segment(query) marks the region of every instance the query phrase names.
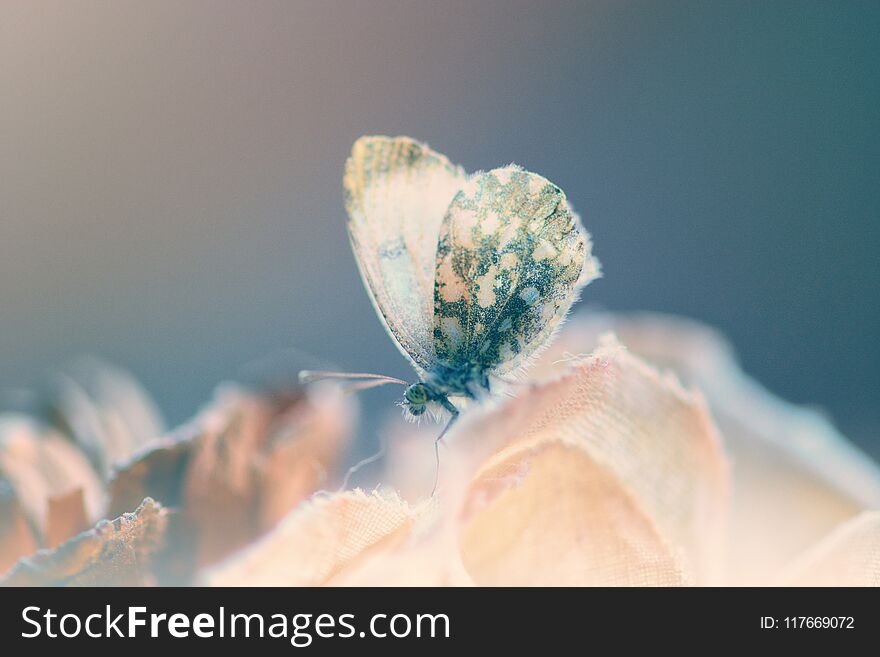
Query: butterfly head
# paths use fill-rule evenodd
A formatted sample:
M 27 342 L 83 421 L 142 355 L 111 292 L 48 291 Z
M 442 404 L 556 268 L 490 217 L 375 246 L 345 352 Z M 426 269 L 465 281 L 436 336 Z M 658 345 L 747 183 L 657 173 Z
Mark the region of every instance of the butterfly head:
M 454 416 L 459 413 L 458 408 L 450 401 L 447 390 L 443 385 L 429 380 L 409 385 L 405 390 L 403 399 L 400 403 L 409 419 L 416 420 L 426 413 L 438 419 L 444 411 Z
M 429 386 L 424 383 L 420 382 L 411 385 L 405 390 L 403 404 L 406 411 L 414 417 L 418 417 L 424 414 L 428 408 L 428 404 L 432 401 L 434 396 Z

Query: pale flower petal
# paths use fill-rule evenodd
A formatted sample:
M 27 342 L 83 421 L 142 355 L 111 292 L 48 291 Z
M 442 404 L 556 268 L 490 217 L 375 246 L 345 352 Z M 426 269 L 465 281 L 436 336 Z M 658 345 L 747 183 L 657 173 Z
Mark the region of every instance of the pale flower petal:
M 44 547 L 53 548 L 79 533 L 88 529 L 91 524 L 87 517 L 82 487 L 76 488 L 66 493 L 51 497 L 47 500 L 48 506 L 46 529 L 44 537 Z
M 104 502 L 103 485 L 98 475 L 82 452 L 58 433 L 25 416 L 11 415 L 0 416 L 0 478 L 8 481 L 32 524 L 43 537 L 47 534 L 49 499 L 81 489 L 89 525 L 99 518 Z
M 463 525 L 460 539 L 461 553 L 465 568 L 479 585 L 674 585 L 690 583 L 673 547 L 666 543 L 639 503 L 610 471 L 594 461 L 586 450 L 578 446 L 550 439 L 535 445 L 518 448 L 489 463 L 478 475 L 470 491 L 470 497 L 479 498 L 485 506 Z
M 453 585 L 618 584 L 663 585 L 717 582 L 727 503 L 727 469 L 715 429 L 699 396 L 686 391 L 672 377 L 664 376 L 630 354 L 610 336 L 593 356 L 570 364 L 566 373 L 556 380 L 520 390 L 518 397 L 473 410 L 456 429 L 444 454 L 438 498 L 409 507 L 395 495 L 369 496 L 356 492 L 320 497 L 287 517 L 272 534 L 211 572 L 206 581 L 217 585 L 259 584 Z
M 0 586 L 134 586 L 154 583 L 151 571 L 151 561 L 163 544 L 168 518 L 167 510 L 147 497 L 134 513 L 126 513 L 112 521 L 102 520 L 93 528 L 76 536 L 54 549 L 39 551 L 29 557 L 19 560 L 15 566 L 0 579 Z
M 52 421 L 86 453 L 102 478 L 108 477 L 115 465 L 126 459 L 146 444 L 162 435 L 164 428 L 160 414 L 151 398 L 128 372 L 109 363 L 93 358 L 79 358 L 54 377 L 52 393 L 47 400 Z
M 843 524 L 812 548 L 794 563 L 781 578 L 782 584 L 797 586 L 880 586 L 880 511 L 864 512 Z
M 360 567 L 370 554 L 391 550 L 409 537 L 423 509 L 410 507 L 394 494 L 366 494 L 360 491 L 349 491 L 315 498 L 289 515 L 271 532 L 252 546 L 207 572 L 204 578 L 207 584 L 223 586 L 312 586 L 326 584 Z
M 684 382 L 703 391 L 732 459 L 733 495 L 729 552 L 729 582 L 752 584 L 770 582 L 789 561 L 844 521 L 867 509 L 880 507 L 880 468 L 836 431 L 824 415 L 784 402 L 743 373 L 729 345 L 716 331 L 690 320 L 653 314 L 623 315 L 593 314 L 571 321 L 532 374 L 540 379 L 558 375 L 560 365 L 552 365 L 553 361 L 592 350 L 600 333 L 613 328 L 630 349 L 662 367 L 671 368 Z
M 149 495 L 167 505 L 181 509 L 181 518 L 171 530 L 172 554 L 180 560 L 180 571 L 191 571 L 194 565 L 211 565 L 271 529 L 279 519 L 314 492 L 326 480 L 349 436 L 356 408 L 337 388 L 322 388 L 319 394 L 296 394 L 286 399 L 260 394 L 232 385 L 220 387 L 213 401 L 192 421 L 122 465 L 111 481 L 111 514 L 125 508 L 140 496 Z
M 6 572 L 19 558 L 32 553 L 39 548 L 39 539 L 21 507 L 16 495 L 12 488 L 7 482 L 0 480 L 0 573 Z
M 491 445 L 502 447 L 486 464 L 479 467 L 461 502 L 461 559 L 478 584 L 632 584 L 707 583 L 719 580 L 727 507 L 727 466 L 717 434 L 700 396 L 686 391 L 671 377 L 662 375 L 621 347 L 611 335 L 592 356 L 567 364 L 568 370 L 557 379 L 517 391 L 518 397 L 471 419 L 456 435 L 455 452 L 480 451 Z M 459 456 L 458 469 L 467 468 L 466 459 Z M 453 488 L 444 482 L 444 493 Z

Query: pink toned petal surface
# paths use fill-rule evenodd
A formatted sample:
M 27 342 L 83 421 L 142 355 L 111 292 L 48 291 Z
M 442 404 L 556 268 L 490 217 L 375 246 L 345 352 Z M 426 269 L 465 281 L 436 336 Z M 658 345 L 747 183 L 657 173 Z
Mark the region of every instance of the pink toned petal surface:
M 167 520 L 167 511 L 149 497 L 132 513 L 122 515 L 111 522 L 101 521 L 94 528 L 80 534 L 52 550 L 41 550 L 29 557 L 22 559 L 0 579 L 1 586 L 126 586 L 150 584 L 152 580 L 149 564 L 153 556 L 162 544 Z
M 365 494 L 359 490 L 325 496 L 318 496 L 286 517 L 276 528 L 257 543 L 208 572 L 204 580 L 211 585 L 234 586 L 312 586 L 326 584 L 359 568 L 370 555 L 391 550 L 407 539 L 419 515 L 419 511 L 410 507 L 395 495 Z
M 797 586 L 880 586 L 880 510 L 862 513 L 839 526 L 826 537 L 808 550 L 785 571 L 780 580 L 781 584 Z
M 122 464 L 111 481 L 111 508 L 115 513 L 140 496 L 149 495 L 181 511 L 181 518 L 174 521 L 170 534 L 173 545 L 169 553 L 179 559 L 178 570 L 191 572 L 194 567 L 212 564 L 255 540 L 326 482 L 350 435 L 355 413 L 351 399 L 328 387 L 319 396 L 298 394 L 283 398 L 259 394 L 231 385 L 221 387 L 210 404 L 187 424 Z
M 39 539 L 23 511 L 13 490 L 6 482 L 0 481 L 0 575 L 8 570 L 18 559 L 34 552 L 39 546 Z
M 614 330 L 631 351 L 673 371 L 686 383 L 702 390 L 721 432 L 732 461 L 733 498 L 730 533 L 728 583 L 758 584 L 771 582 L 788 563 L 812 544 L 864 509 L 880 508 L 880 468 L 838 432 L 824 416 L 812 410 L 784 402 L 743 373 L 729 345 L 714 330 L 690 320 L 654 314 L 619 315 L 597 314 L 581 316 L 570 323 L 533 373 L 538 378 L 558 375 L 560 365 L 551 362 L 575 354 L 591 351 L 602 331 Z
M 555 380 L 517 391 L 517 397 L 473 418 L 457 432 L 458 477 L 472 479 L 459 503 L 462 560 L 478 583 L 511 584 L 711 583 L 719 580 L 728 500 L 727 466 L 715 428 L 700 397 L 685 390 L 672 377 L 664 376 L 628 352 L 609 336 L 592 356 L 567 365 L 567 371 Z M 488 463 L 462 455 L 485 449 L 495 451 Z M 444 495 L 455 488 L 452 481 L 444 481 Z M 477 463 L 476 471 L 465 475 Z
M 8 481 L 18 498 L 20 505 L 41 537 L 46 535 L 49 509 L 49 499 L 81 490 L 88 524 L 94 523 L 99 517 L 104 504 L 103 486 L 98 475 L 82 452 L 54 430 L 48 429 L 24 416 L 10 415 L 0 417 L 0 477 Z

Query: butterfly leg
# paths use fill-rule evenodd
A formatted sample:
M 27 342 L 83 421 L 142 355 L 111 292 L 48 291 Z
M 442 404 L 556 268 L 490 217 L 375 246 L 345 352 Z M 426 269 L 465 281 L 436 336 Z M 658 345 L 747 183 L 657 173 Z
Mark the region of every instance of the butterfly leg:
M 342 483 L 337 492 L 341 492 L 347 489 L 350 478 L 365 466 L 377 461 L 383 458 L 387 451 L 387 440 L 384 436 L 380 436 L 380 449 L 372 455 L 363 459 L 352 466 L 347 470 Z
M 487 391 L 491 391 L 491 385 L 489 375 L 488 373 L 484 371 L 481 377 L 481 386 Z
M 439 479 L 439 470 L 440 466 L 439 447 L 441 441 L 459 417 L 459 412 L 450 402 L 448 405 L 444 404 L 446 407 L 451 409 L 452 416 L 434 442 L 435 460 L 435 475 L 434 482 L 431 493 L 431 498 L 435 495 Z

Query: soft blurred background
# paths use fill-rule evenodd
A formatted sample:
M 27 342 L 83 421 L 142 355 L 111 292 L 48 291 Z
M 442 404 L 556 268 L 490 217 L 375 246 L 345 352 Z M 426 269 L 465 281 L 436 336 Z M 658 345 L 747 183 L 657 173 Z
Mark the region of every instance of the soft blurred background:
M 523 2 L 519 1 L 111 2 L 4 2 L 0 5 L 0 388 L 10 402 L 76 354 L 94 353 L 130 369 L 154 395 L 171 425 L 190 417 L 221 379 L 252 375 L 255 368 L 294 369 L 303 359 L 283 354 L 293 346 L 346 369 L 411 377 L 407 364 L 386 336 L 362 288 L 345 233 L 340 174 L 351 143 L 364 133 L 407 134 L 426 141 L 472 171 L 515 161 L 559 183 L 585 219 L 606 276 L 586 289 L 583 304 L 615 310 L 649 309 L 686 315 L 716 326 L 732 340 L 747 371 L 786 399 L 824 409 L 847 436 L 880 457 L 880 311 L 877 288 L 880 266 L 880 2 Z M 365 394 L 369 429 L 400 391 L 378 390 Z

